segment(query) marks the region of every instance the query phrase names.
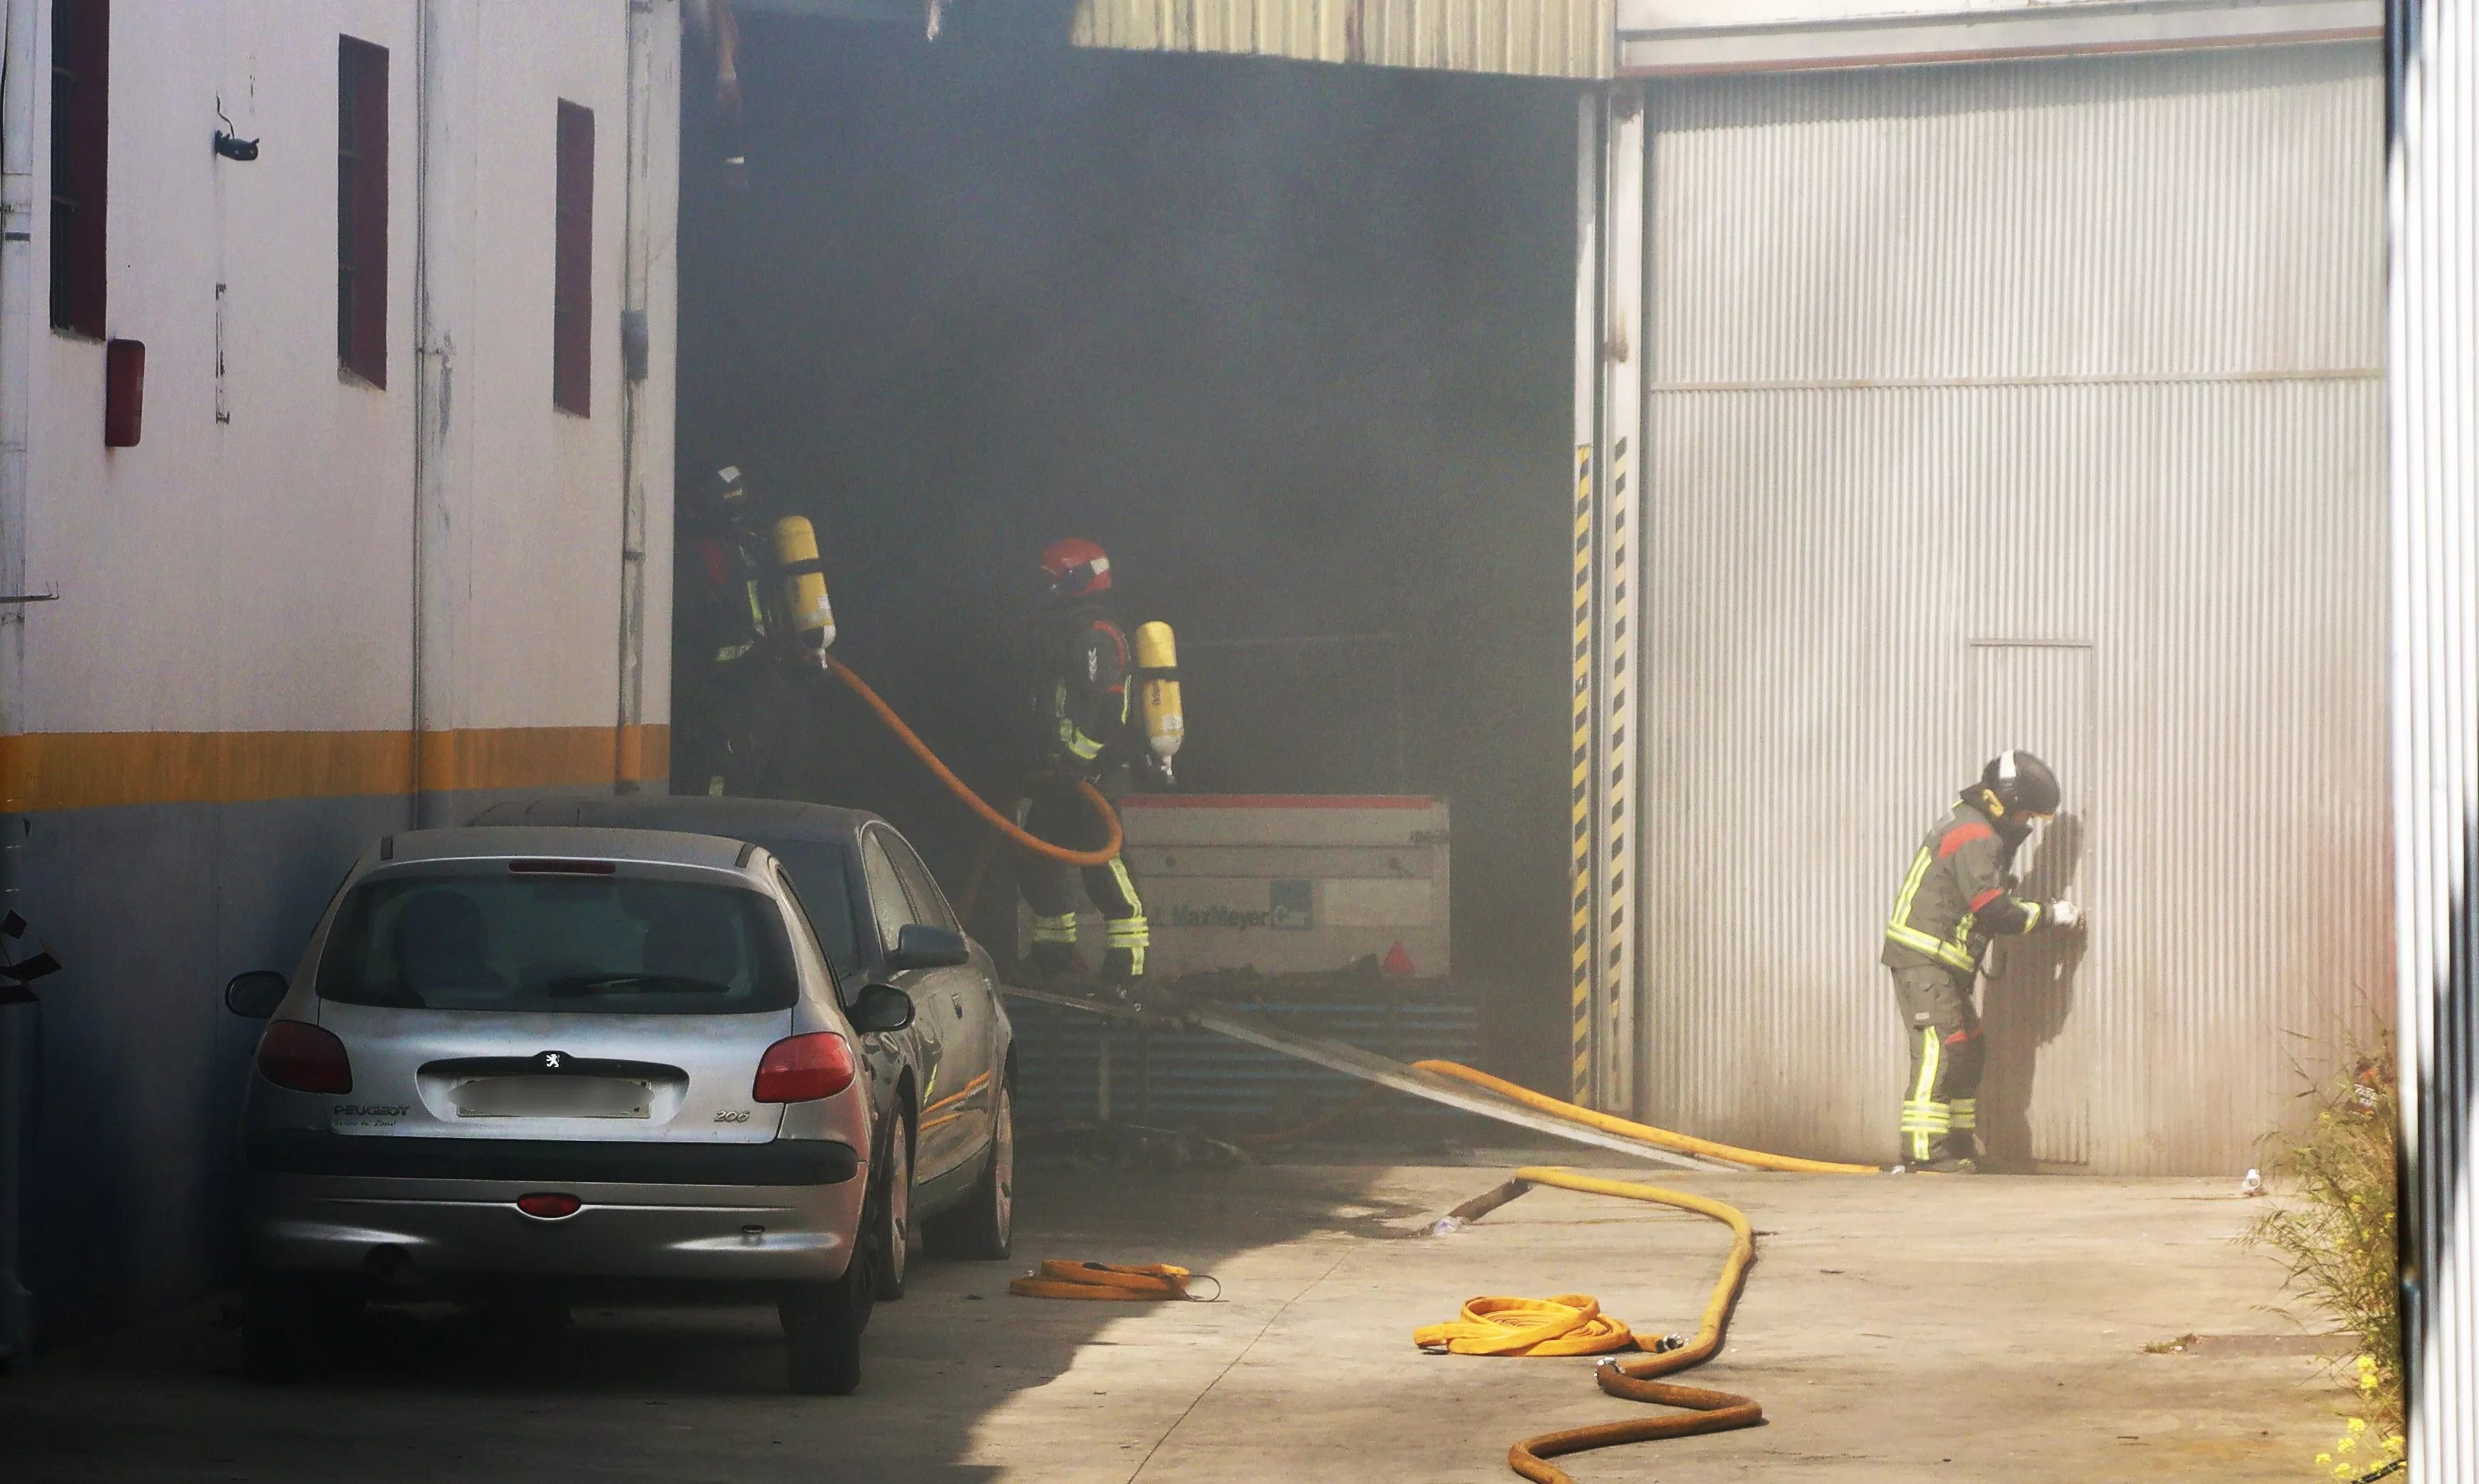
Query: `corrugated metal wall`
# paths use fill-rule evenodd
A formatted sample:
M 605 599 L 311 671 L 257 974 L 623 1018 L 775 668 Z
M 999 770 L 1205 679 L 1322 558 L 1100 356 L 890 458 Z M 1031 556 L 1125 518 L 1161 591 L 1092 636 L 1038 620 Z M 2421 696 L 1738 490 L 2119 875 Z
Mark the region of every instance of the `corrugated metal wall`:
M 2409 1453 L 2414 1480 L 2461 1480 L 2479 1475 L 2479 1250 L 2474 1250 L 2469 1202 L 2479 1190 L 2470 1126 L 2479 1098 L 2479 1019 L 2472 953 L 2479 936 L 2468 890 L 2479 828 L 2479 448 L 2472 443 L 2472 409 L 2479 400 L 2479 8 L 2466 0 L 2398 0 L 2390 8 L 2393 122 L 2390 326 L 2393 578 L 2394 770 L 2399 878 L 2399 988 L 2405 1152 L 2415 1157 L 2406 1186 L 2407 1312 L 2404 1338 L 2412 1367 Z
M 2022 861 L 2060 881 L 2095 918 L 2081 954 L 2025 954 L 1986 991 L 1994 1065 L 1981 1118 L 1999 1150 L 2118 1171 L 2241 1170 L 2289 1103 L 2304 1035 L 2364 1012 L 2389 991 L 2390 840 L 2385 801 L 2379 52 L 2361 45 L 1691 81 L 1654 87 L 1645 476 L 1641 1107 L 1655 1122 L 1760 1146 L 1850 1159 L 1888 1159 L 1904 1056 L 1878 948 L 1896 878 L 1929 822 L 2001 741 L 2053 754 L 2069 769 L 2060 824 Z
M 1611 0 L 1078 0 L 1073 22 L 1073 41 L 1081 46 L 1136 50 L 1252 54 L 1301 60 L 1568 78 L 1608 77 L 1616 36 Z

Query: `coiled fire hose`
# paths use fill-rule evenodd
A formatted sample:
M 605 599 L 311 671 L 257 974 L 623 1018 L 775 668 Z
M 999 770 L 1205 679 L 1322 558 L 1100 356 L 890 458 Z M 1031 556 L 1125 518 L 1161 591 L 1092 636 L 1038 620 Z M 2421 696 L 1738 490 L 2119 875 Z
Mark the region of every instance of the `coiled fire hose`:
M 1700 1365 L 1719 1352 L 1727 1323 L 1754 1256 L 1753 1231 L 1743 1213 L 1722 1202 L 1677 1190 L 1585 1176 L 1558 1167 L 1526 1166 L 1503 1187 L 1457 1210 L 1455 1220 L 1469 1222 L 1537 1184 L 1672 1206 L 1721 1220 L 1731 1228 L 1734 1240 L 1694 1339 L 1681 1343 L 1666 1339 L 1646 1343 L 1617 1320 L 1602 1315 L 1591 1295 L 1565 1294 L 1545 1301 L 1486 1296 L 1468 1301 L 1458 1320 L 1415 1330 L 1414 1343 L 1422 1348 L 1465 1355 L 1546 1356 L 1603 1353 L 1643 1345 L 1652 1352 L 1630 1359 L 1606 1358 L 1596 1370 L 1596 1382 L 1609 1395 L 1678 1409 L 1669 1415 L 1574 1427 L 1523 1439 L 1511 1446 L 1507 1456 L 1511 1470 L 1537 1484 L 1573 1484 L 1570 1475 L 1547 1459 L 1608 1446 L 1747 1427 L 1762 1421 L 1761 1404 L 1746 1396 L 1655 1379 Z
M 1098 850 L 1082 851 L 1047 842 L 1030 833 L 966 785 L 866 682 L 841 660 L 827 660 L 828 671 L 849 688 L 955 795 L 999 833 L 1022 849 L 1070 866 L 1086 867 L 1106 865 L 1120 855 L 1124 835 L 1115 811 L 1092 782 L 1076 779 L 1075 788 L 1108 828 L 1108 843 Z

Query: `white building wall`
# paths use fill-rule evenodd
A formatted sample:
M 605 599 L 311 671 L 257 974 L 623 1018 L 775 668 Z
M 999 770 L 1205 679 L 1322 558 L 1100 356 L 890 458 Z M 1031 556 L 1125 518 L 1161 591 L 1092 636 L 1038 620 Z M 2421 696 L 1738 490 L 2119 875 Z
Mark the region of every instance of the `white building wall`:
M 217 986 L 238 969 L 289 966 L 337 873 L 375 834 L 470 812 L 494 792 L 661 786 L 666 776 L 679 19 L 670 0 L 111 0 L 107 330 L 147 345 L 143 436 L 135 448 L 103 446 L 104 345 L 48 328 L 51 0 L 0 0 L 10 19 L 9 110 L 11 236 L 0 255 L 0 398 L 25 413 L 23 519 L 12 519 L 16 440 L 0 443 L 0 575 L 59 601 L 0 611 L 0 909 L 20 910 L 66 968 L 41 985 L 41 1011 L 0 1008 L 0 1150 L 27 1151 L 19 1180 L 0 1158 L 0 1351 L 75 1335 L 193 1293 L 216 1270 L 231 1115 L 254 1028 L 221 1012 Z M 389 50 L 388 358 L 383 390 L 340 371 L 336 349 L 338 37 Z M 551 376 L 557 103 L 565 97 L 596 113 L 591 417 L 554 408 Z M 632 483 L 642 523 L 642 704 L 623 704 L 624 519 Z M 649 318 L 649 377 L 624 393 L 620 317 L 636 306 Z M 210 150 L 220 108 L 259 159 L 224 161 Z
M 400 730 L 410 725 L 421 89 L 417 7 L 409 0 L 338 0 L 311 27 L 283 0 L 119 0 L 113 22 L 109 332 L 147 345 L 144 440 L 133 449 L 102 446 L 103 346 L 47 330 L 37 345 L 26 549 L 30 585 L 64 597 L 30 618 L 21 731 Z M 592 727 L 614 721 L 622 538 L 621 317 L 627 198 L 626 0 L 442 0 L 435 8 L 446 141 L 458 157 L 436 167 L 432 248 L 438 259 L 452 550 L 434 592 L 475 641 L 456 648 L 431 725 L 466 728 Z M 338 371 L 334 350 L 337 36 L 345 33 L 390 50 L 389 385 L 382 391 Z M 561 413 L 550 398 L 555 110 L 561 98 L 593 108 L 597 119 L 592 417 Z M 660 504 L 647 530 L 668 533 L 675 127 L 662 127 L 646 173 L 657 252 L 646 471 Z M 219 100 L 239 135 L 263 141 L 257 162 L 225 162 L 208 150 Z M 650 602 L 649 664 L 667 657 L 662 602 Z M 652 105 L 677 118 L 677 57 L 657 68 L 668 91 Z M 38 314 L 50 243 L 38 233 L 35 257 Z M 649 574 L 668 574 L 668 552 L 649 552 Z M 35 111 L 49 121 L 48 78 Z

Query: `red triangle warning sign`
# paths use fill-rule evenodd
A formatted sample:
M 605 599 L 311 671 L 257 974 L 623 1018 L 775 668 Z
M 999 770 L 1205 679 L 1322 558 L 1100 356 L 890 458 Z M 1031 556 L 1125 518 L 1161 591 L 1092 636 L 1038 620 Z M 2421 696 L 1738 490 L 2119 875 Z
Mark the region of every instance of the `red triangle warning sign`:
M 1381 967 L 1385 974 L 1410 975 L 1416 972 L 1415 965 L 1399 939 L 1393 945 L 1383 960 Z

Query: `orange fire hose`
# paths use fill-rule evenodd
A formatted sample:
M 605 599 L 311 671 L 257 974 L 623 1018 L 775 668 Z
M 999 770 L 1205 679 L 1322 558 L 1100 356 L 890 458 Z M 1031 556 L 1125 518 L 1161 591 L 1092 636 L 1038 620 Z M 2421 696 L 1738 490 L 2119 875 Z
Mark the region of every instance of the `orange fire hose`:
M 1187 1268 L 1167 1264 L 1119 1265 L 1049 1259 L 1041 1264 L 1037 1273 L 1010 1280 L 1009 1292 L 1017 1296 L 1113 1301 L 1187 1300 L 1188 1283 L 1193 1274 Z
M 1081 851 L 1040 840 L 979 796 L 958 777 L 866 682 L 841 661 L 829 661 L 828 670 L 856 695 L 957 797 L 984 819 L 992 829 L 1024 850 L 1075 867 L 1104 866 L 1120 855 L 1124 834 L 1115 811 L 1097 788 L 1084 779 L 1075 780 L 1076 789 L 1108 827 L 1108 843 L 1100 850 Z

